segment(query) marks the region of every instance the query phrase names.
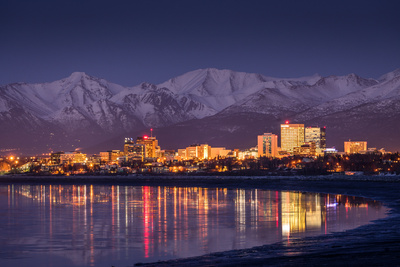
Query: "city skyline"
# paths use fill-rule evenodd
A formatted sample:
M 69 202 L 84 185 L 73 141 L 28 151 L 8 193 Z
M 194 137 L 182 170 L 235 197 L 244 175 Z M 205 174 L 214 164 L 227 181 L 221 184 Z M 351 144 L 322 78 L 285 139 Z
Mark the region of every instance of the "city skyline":
M 400 215 L 400 52 L 400 0 L 310 0 L 306 1 L 284 0 L 84 0 L 0 0 L 0 201 L 3 215 L 0 222 L 2 256 L 0 266 L 61 266 L 214 265 L 329 265 L 392 265 L 398 262 Z

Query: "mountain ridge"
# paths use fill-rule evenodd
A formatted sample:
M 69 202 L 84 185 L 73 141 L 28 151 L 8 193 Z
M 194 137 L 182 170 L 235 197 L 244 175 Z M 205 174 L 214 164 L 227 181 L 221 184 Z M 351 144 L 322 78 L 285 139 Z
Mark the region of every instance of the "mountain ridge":
M 70 150 L 83 145 L 92 146 L 105 140 L 122 135 L 135 135 L 151 127 L 156 128 L 161 135 L 164 128 L 172 136 L 164 139 L 169 142 L 174 138 L 173 126 L 186 127 L 182 132 L 190 136 L 193 128 L 202 133 L 195 125 L 200 124 L 207 129 L 207 122 L 214 125 L 209 127 L 220 133 L 226 133 L 226 139 L 232 140 L 228 145 L 233 146 L 235 138 L 230 138 L 244 126 L 260 132 L 249 133 L 244 129 L 241 137 L 255 140 L 255 136 L 265 131 L 274 131 L 279 134 L 277 125 L 287 118 L 299 122 L 318 123 L 340 129 L 339 121 L 335 124 L 331 122 L 341 119 L 353 121 L 363 126 L 369 118 L 371 126 L 376 125 L 385 120 L 389 115 L 395 118 L 400 117 L 396 102 L 400 97 L 400 69 L 382 75 L 380 79 L 363 78 L 355 74 L 323 77 L 319 75 L 297 78 L 274 78 L 258 74 L 208 68 L 192 71 L 170 79 L 160 84 L 143 83 L 128 88 L 82 72 L 74 72 L 69 76 L 57 81 L 36 84 L 16 83 L 0 86 L 0 124 L 5 131 L 1 131 L 0 138 L 9 142 L 0 142 L 0 147 L 13 146 L 46 147 L 46 150 Z M 258 117 L 261 124 L 264 116 L 266 125 L 254 127 L 246 123 L 245 114 Z M 19 136 L 23 139 L 29 138 L 30 134 L 36 135 L 32 143 L 13 141 L 11 136 Z M 334 131 L 332 140 L 340 140 L 346 137 Z M 207 141 L 207 133 L 212 138 L 219 139 L 206 131 L 202 140 Z M 393 148 L 400 149 L 400 145 L 395 141 Z M 242 121 L 234 121 L 238 113 Z M 371 132 L 370 136 L 378 136 L 376 132 Z M 346 135 L 351 135 L 349 131 L 344 131 Z M 346 118 L 346 114 L 352 114 L 351 117 Z M 366 135 L 359 134 L 360 138 Z M 20 124 L 15 121 L 25 122 Z

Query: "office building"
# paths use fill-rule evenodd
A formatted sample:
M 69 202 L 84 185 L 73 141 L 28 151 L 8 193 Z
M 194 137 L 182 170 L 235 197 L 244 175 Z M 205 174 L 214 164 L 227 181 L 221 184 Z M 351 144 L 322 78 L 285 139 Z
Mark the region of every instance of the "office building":
M 350 141 L 350 140 L 344 142 L 344 152 L 348 154 L 352 154 L 359 153 L 367 151 L 367 142 L 365 141 Z
M 304 144 L 299 147 L 295 147 L 293 151 L 294 156 L 295 155 L 306 156 L 315 156 L 317 153 L 316 149 L 316 145 L 315 142 L 305 142 Z
M 221 158 L 226 158 L 227 156 L 231 151 L 232 150 L 227 149 L 224 147 L 211 147 L 211 154 L 210 158 L 213 159 L 220 157 Z
M 323 154 L 325 149 L 326 149 L 326 127 L 306 127 L 305 130 L 305 142 L 307 143 L 311 143 L 311 142 L 315 143 L 316 153 L 316 154 L 321 155 Z
M 286 124 L 281 124 L 281 150 L 287 152 L 292 153 L 295 147 L 299 147 L 304 144 L 304 124 L 289 124 L 289 122 L 284 123 Z
M 257 139 L 258 153 L 258 157 L 277 157 L 278 155 L 278 136 L 274 134 L 270 133 L 264 133 L 263 135 L 259 135 Z
M 83 163 L 87 162 L 87 155 L 82 153 L 78 151 L 73 151 L 75 152 L 69 152 L 61 153 L 59 156 L 60 163 L 65 164 L 63 163 L 74 164 L 79 163 Z
M 125 138 L 124 147 L 124 152 L 125 156 L 128 156 L 131 152 L 134 145 L 135 144 L 133 138 Z
M 124 152 L 123 152 L 119 150 L 111 150 L 104 152 L 100 152 L 101 161 L 105 163 L 109 163 L 118 161 L 118 157 L 119 158 L 124 156 Z
M 210 146 L 207 144 L 200 144 L 202 145 L 196 144 L 194 144 L 186 148 L 184 153 L 180 150 L 178 150 L 178 154 L 179 152 L 182 157 L 184 154 L 184 158 L 187 159 L 197 159 L 201 160 L 208 159 L 211 157 L 211 146 Z
M 160 148 L 158 145 L 158 139 L 157 141 L 156 137 L 150 137 L 146 135 L 142 136 L 144 137 L 137 137 L 136 143 L 139 144 L 144 145 L 145 149 L 145 158 L 156 158 L 157 156 L 157 152 L 159 152 Z
M 324 127 L 306 127 L 305 130 L 305 142 L 314 142 L 316 148 L 325 149 L 326 147 L 326 128 Z

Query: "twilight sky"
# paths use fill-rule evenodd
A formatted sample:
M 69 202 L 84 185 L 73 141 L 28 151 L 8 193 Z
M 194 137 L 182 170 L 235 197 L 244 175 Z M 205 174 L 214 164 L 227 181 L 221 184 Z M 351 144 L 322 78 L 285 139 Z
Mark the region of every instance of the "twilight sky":
M 111 1 L 97 0 L 34 0 L 0 0 L 0 85 L 15 82 L 46 82 L 68 77 L 73 71 L 79 71 L 126 86 L 132 86 L 144 81 L 156 84 L 189 71 L 207 67 L 257 73 L 277 77 L 299 77 L 318 73 L 322 75 L 340 75 L 355 73 L 364 77 L 377 78 L 383 74 L 400 67 L 400 1 L 392 0 L 361 1 L 347 0 L 309 0 L 305 1 L 291 0 L 240 0 L 115 0 Z

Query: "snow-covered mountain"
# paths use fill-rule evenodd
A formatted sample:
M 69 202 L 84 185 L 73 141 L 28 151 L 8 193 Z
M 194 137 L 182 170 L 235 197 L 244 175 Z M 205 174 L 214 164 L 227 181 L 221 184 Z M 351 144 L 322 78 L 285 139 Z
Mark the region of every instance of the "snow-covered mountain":
M 322 77 L 318 75 L 300 78 L 274 78 L 256 74 L 214 69 L 201 69 L 186 73 L 158 85 L 145 83 L 132 87 L 124 87 L 77 71 L 64 79 L 50 83 L 36 84 L 16 83 L 0 87 L 0 148 L 17 147 L 30 147 L 34 150 L 44 146 L 48 150 L 64 150 L 91 145 L 111 138 L 137 134 L 151 127 L 157 128 L 159 139 L 169 143 L 165 147 L 185 146 L 187 143 L 178 144 L 183 140 L 187 142 L 220 142 L 222 146 L 239 147 L 255 142 L 255 135 L 268 131 L 277 131 L 282 120 L 289 118 L 296 122 L 304 122 L 332 127 L 331 141 L 352 138 L 367 138 L 379 135 L 379 129 L 385 128 L 381 124 L 386 121 L 392 125 L 400 125 L 400 74 L 400 69 L 387 73 L 377 80 L 364 78 L 354 75 Z M 377 131 L 365 132 L 365 127 L 380 124 Z M 392 148 L 400 149 L 399 141 L 394 141 Z M 359 132 L 357 127 L 364 130 Z

